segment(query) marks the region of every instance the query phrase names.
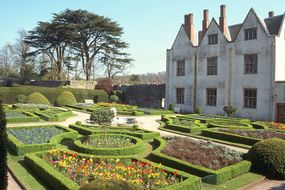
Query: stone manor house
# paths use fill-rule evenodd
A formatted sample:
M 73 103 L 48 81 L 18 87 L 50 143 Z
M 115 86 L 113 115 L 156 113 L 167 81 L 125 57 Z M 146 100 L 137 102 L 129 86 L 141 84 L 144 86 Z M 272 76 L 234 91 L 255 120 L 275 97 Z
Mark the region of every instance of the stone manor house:
M 261 19 L 253 9 L 250 10 L 242 23 L 230 26 L 227 25 L 226 9 L 226 5 L 220 5 L 220 11 L 219 24 L 214 18 L 209 22 L 209 11 L 204 9 L 203 13 L 202 30 L 195 34 L 193 19 L 193 14 L 184 15 L 184 24 L 180 27 L 179 31 L 171 48 L 167 50 L 167 71 L 166 94 L 165 106 L 167 106 L 172 103 L 183 112 L 194 112 L 196 107 L 200 107 L 205 114 L 219 114 L 224 115 L 223 107 L 230 104 L 238 108 L 238 116 L 253 119 L 285 122 L 285 14 L 275 16 L 274 12 L 270 11 L 267 18 Z

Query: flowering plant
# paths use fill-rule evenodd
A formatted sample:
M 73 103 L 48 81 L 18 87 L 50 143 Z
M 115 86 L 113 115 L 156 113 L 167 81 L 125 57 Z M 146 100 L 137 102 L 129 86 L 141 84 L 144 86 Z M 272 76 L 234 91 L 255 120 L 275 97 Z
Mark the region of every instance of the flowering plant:
M 97 159 L 91 157 L 89 158 L 80 157 L 75 153 L 66 152 L 58 150 L 52 149 L 49 154 L 45 154 L 42 158 L 56 169 L 72 180 L 80 184 L 86 183 L 86 181 L 90 182 L 94 180 L 102 179 L 107 180 L 113 180 L 112 179 L 125 181 L 136 185 L 141 186 L 145 189 L 151 189 L 164 187 L 175 183 L 180 182 L 180 180 L 177 175 L 177 172 L 171 173 L 167 172 L 161 168 L 161 163 L 157 166 L 153 166 L 148 162 L 134 161 L 122 162 L 118 159 L 97 160 Z
M 273 122 L 271 122 L 271 127 L 276 129 L 285 130 L 285 124 L 281 123 Z

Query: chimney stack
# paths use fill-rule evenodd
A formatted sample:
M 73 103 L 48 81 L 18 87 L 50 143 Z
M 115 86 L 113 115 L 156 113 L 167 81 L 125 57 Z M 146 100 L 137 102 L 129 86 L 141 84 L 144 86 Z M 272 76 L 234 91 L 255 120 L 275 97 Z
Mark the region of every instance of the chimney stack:
M 204 11 L 203 9 L 203 14 L 202 29 L 202 36 L 204 36 L 208 28 L 209 22 L 209 12 L 206 8 Z
M 219 25 L 222 32 L 222 33 L 226 34 L 227 30 L 227 26 L 226 11 L 226 5 L 221 5 L 220 8 L 220 12 Z
M 184 26 L 187 34 L 191 42 L 194 43 L 195 39 L 195 36 L 193 20 L 193 14 L 191 13 L 189 14 L 184 16 Z
M 274 11 L 270 11 L 269 13 L 268 11 L 268 17 L 274 17 Z

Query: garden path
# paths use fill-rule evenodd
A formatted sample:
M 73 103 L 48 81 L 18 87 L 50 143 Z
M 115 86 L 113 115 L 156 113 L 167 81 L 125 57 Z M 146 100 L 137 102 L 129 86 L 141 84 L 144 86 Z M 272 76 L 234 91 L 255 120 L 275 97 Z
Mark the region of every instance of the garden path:
M 238 189 L 239 190 L 284 190 L 285 188 L 285 180 L 272 180 L 264 179 L 260 181 L 259 181 L 256 183 L 251 184 L 245 187 Z
M 23 190 L 21 188 L 15 180 L 10 173 L 9 171 L 8 176 L 8 189 L 6 190 Z

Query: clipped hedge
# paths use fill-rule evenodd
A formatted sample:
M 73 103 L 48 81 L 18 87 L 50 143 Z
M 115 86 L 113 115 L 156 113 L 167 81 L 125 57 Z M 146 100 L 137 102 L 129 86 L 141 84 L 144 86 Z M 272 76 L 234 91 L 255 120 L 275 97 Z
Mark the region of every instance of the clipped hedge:
M 160 136 L 160 134 L 159 132 L 155 132 L 142 129 L 139 129 L 144 132 L 142 133 L 138 132 L 134 132 L 129 130 L 131 128 L 116 127 L 112 127 L 107 130 L 108 135 L 109 134 L 123 134 L 133 136 L 133 137 L 137 137 L 143 140 L 149 140 L 154 138 Z M 72 124 L 68 126 L 75 130 L 79 133 L 83 135 L 100 134 L 104 134 L 104 131 L 100 129 L 99 129 L 100 127 L 98 126 L 98 129 L 93 129 L 85 125 Z
M 20 113 L 22 113 L 26 115 L 27 116 L 19 117 L 10 117 L 6 118 L 7 122 L 10 123 L 22 123 L 33 122 L 37 122 L 41 119 L 39 117 L 30 112 L 24 111 L 22 112 Z
M 187 126 L 183 125 L 173 124 L 173 119 L 172 121 L 171 117 L 164 115 L 161 116 L 161 121 L 165 122 L 164 128 L 167 129 L 180 132 L 187 133 L 200 133 L 201 131 L 202 130 L 207 128 L 207 126 L 205 124 L 201 124 L 201 121 L 199 120 L 194 120 L 194 126 Z M 177 117 L 179 117 L 178 115 Z
M 12 104 L 17 103 L 16 98 L 18 94 L 22 94 L 27 96 L 31 94 L 31 93 L 38 92 L 42 94 L 47 97 L 48 100 L 52 103 L 54 103 L 56 99 L 60 94 L 61 92 L 65 91 L 69 91 L 73 93 L 76 98 L 78 102 L 84 102 L 85 99 L 93 99 L 97 98 L 98 103 L 99 102 L 108 102 L 108 95 L 105 91 L 101 90 L 88 90 L 84 89 L 60 88 L 54 88 L 42 87 L 32 86 L 24 85 L 26 86 L 8 87 L 0 87 L 0 95 L 3 102 L 7 104 Z
M 235 143 L 243 144 L 251 146 L 260 141 L 261 139 L 251 137 L 247 137 L 230 133 L 217 131 L 211 130 L 202 130 L 201 135 L 201 136 L 213 138 L 225 141 L 227 141 Z
M 48 99 L 42 94 L 38 92 L 35 92 L 33 93 L 28 96 L 27 97 L 27 103 L 37 104 L 41 104 L 50 105 L 50 103 Z
M 169 156 L 165 154 L 161 153 L 162 149 L 166 146 L 166 141 L 161 138 L 156 138 L 155 137 L 154 142 L 157 147 L 150 155 L 149 159 L 154 162 L 161 163 L 164 165 L 169 166 L 174 168 L 203 178 L 203 182 L 204 181 L 211 184 L 220 184 L 225 182 L 231 179 L 249 172 L 251 166 L 251 162 L 247 161 L 242 161 L 236 164 L 229 166 L 216 170 L 214 170 L 200 166 L 192 164 L 188 162 Z
M 75 131 L 71 129 L 57 125 L 56 126 L 56 127 L 64 129 L 66 132 L 61 133 L 52 137 L 49 141 L 48 143 L 36 144 L 25 144 L 10 133 L 8 131 L 8 146 L 10 149 L 11 150 L 18 155 L 23 155 L 27 153 L 36 152 L 44 150 L 48 150 L 52 148 L 52 147 L 56 147 L 58 143 L 65 139 L 73 139 L 77 137 L 78 135 L 79 134 Z M 16 128 L 29 128 L 46 127 L 50 127 L 50 125 L 46 125 L 46 126 L 18 127 Z
M 41 152 L 37 153 L 31 154 L 26 154 L 24 160 L 25 164 L 31 169 L 33 173 L 45 182 L 51 189 L 70 190 L 79 190 L 80 186 L 76 183 L 70 179 L 66 177 L 46 162 L 39 157 L 43 154 L 47 154 L 49 152 Z M 172 168 L 165 166 L 159 166 L 158 164 L 144 159 L 131 156 L 96 156 L 95 157 L 92 155 L 92 159 L 108 159 L 112 158 L 115 159 L 120 158 L 120 160 L 131 160 L 135 161 L 148 162 L 154 166 L 160 167 L 164 170 L 172 173 L 177 172 L 179 177 L 184 180 L 181 182 L 159 189 L 164 190 L 201 190 L 201 180 L 199 177 L 191 175 L 182 171 L 178 171 Z M 90 158 L 91 156 L 89 155 L 79 153 L 78 155 L 82 157 Z M 73 151 L 68 151 L 71 152 Z
M 74 105 L 78 104 L 77 103 L 77 101 L 75 97 L 72 92 L 68 91 L 64 91 L 60 93 L 60 94 L 57 98 L 55 102 L 55 105 L 58 106 Z
M 73 114 L 71 109 L 66 110 L 62 110 L 62 112 L 61 113 L 53 114 L 48 114 L 44 112 L 50 110 L 48 109 L 45 110 L 41 111 L 36 111 L 35 114 L 39 116 L 42 119 L 48 121 L 62 121 L 69 117 L 73 116 L 71 115 Z
M 82 141 L 85 137 L 82 137 L 74 141 L 74 149 L 79 152 L 88 154 L 101 155 L 134 155 L 139 153 L 143 151 L 144 149 L 144 143 L 141 139 L 127 135 L 117 134 L 107 134 L 107 136 L 120 136 L 129 138 L 133 140 L 134 145 L 128 147 L 114 148 L 99 148 L 92 146 L 83 144 Z M 88 138 L 95 139 L 95 138 L 101 136 L 105 136 L 102 134 L 95 134 L 97 135 L 92 135 L 88 136 Z

